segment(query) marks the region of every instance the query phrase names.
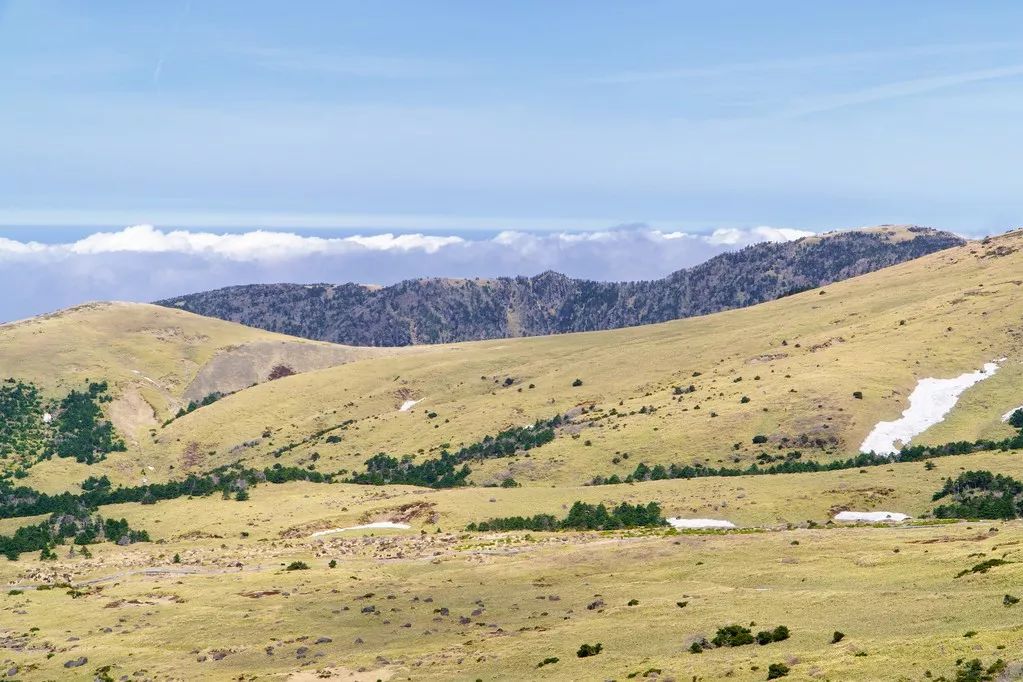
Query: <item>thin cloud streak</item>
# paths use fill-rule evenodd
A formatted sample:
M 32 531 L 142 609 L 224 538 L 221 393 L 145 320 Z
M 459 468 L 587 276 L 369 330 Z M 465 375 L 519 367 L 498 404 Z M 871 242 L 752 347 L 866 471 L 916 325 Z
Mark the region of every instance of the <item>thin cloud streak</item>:
M 780 114 L 781 118 L 794 118 L 837 110 L 848 107 L 907 97 L 979 82 L 1023 76 L 1023 64 L 972 71 L 955 74 L 899 81 L 861 90 L 807 101 L 802 104 L 798 104 Z
M 696 78 L 710 78 L 743 73 L 758 73 L 775 71 L 817 69 L 846 66 L 871 61 L 1011 50 L 1023 50 L 1023 42 L 993 42 L 987 43 L 948 45 L 927 45 L 893 49 L 827 54 L 794 58 L 770 59 L 695 67 L 683 67 L 659 70 L 624 71 L 620 73 L 588 78 L 588 82 L 599 84 L 625 84 Z

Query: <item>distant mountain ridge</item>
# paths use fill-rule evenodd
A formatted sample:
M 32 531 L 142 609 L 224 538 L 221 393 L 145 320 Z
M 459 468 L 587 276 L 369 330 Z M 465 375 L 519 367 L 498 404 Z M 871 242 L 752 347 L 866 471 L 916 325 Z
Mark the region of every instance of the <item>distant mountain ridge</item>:
M 757 304 L 866 273 L 966 243 L 962 238 L 947 232 L 916 226 L 884 226 L 832 233 L 781 243 L 762 243 L 717 256 L 701 264 L 674 272 L 663 279 L 634 282 L 605 282 L 577 279 L 549 271 L 530 277 L 483 279 L 414 279 L 384 287 L 369 287 L 358 284 L 260 284 L 235 286 L 162 300 L 158 304 L 267 330 L 307 338 L 360 346 L 398 346 L 600 330 L 655 323 Z

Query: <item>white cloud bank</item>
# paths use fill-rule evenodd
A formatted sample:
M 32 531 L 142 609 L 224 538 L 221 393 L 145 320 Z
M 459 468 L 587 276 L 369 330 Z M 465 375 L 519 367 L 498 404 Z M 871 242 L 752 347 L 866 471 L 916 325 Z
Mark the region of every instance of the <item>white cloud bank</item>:
M 508 230 L 487 236 L 473 237 L 412 232 L 323 236 L 272 230 L 221 233 L 191 230 L 165 230 L 144 224 L 115 231 L 96 232 L 73 242 L 47 243 L 0 238 L 0 275 L 24 295 L 0 300 L 0 320 L 10 320 L 87 301 L 109 299 L 146 301 L 235 284 L 275 282 L 354 282 L 388 284 L 405 279 L 432 276 L 459 277 L 532 275 L 549 268 L 577 277 L 605 280 L 631 280 L 656 278 L 703 261 L 719 253 L 763 241 L 788 241 L 813 234 L 805 231 L 761 226 L 749 229 L 724 228 L 705 234 L 651 229 L 642 225 L 581 232 L 532 232 Z

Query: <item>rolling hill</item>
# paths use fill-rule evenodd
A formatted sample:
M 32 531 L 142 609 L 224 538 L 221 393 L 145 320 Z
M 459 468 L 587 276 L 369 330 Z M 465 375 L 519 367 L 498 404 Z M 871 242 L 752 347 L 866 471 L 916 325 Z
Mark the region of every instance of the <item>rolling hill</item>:
M 48 400 L 91 381 L 108 381 L 111 403 L 97 399 L 104 417 L 125 392 L 142 389 L 134 369 L 166 385 L 159 420 L 90 464 L 59 456 L 24 462 L 0 484 L 0 551 L 7 536 L 91 502 L 104 518 L 147 533 L 147 542 L 118 529 L 113 541 L 22 552 L 17 562 L 0 559 L 1 660 L 20 678 L 278 679 L 282 680 L 617 679 L 763 679 L 785 668 L 788 679 L 1011 679 L 1023 669 L 1017 610 L 1023 562 L 1023 521 L 1011 516 L 968 521 L 937 517 L 936 505 L 984 497 L 962 481 L 973 470 L 1023 480 L 1021 450 L 998 442 L 1017 433 L 1002 417 L 1023 402 L 1022 231 L 956 247 L 764 304 L 687 319 L 614 330 L 388 349 L 343 348 L 279 336 L 161 306 L 93 305 L 0 330 L 0 373 L 33 382 Z M 897 420 L 922 380 L 961 377 L 990 363 L 997 367 L 965 389 L 939 422 L 911 439 L 932 448 L 894 458 L 852 459 L 878 422 Z M 591 504 L 616 511 L 653 503 L 665 518 L 728 520 L 735 530 L 676 530 L 666 525 L 551 528 Z M 258 381 L 173 419 L 190 385 L 222 357 L 243 357 Z M 913 517 L 902 523 L 852 525 L 832 521 L 846 510 L 901 512 Z M 271 366 L 307 353 L 324 365 L 267 381 Z M 263 355 L 259 348 L 296 343 L 297 355 Z M 650 472 L 673 464 L 694 475 L 660 478 Z M 946 442 L 980 440 L 992 443 L 944 450 Z M 786 638 L 754 638 L 783 626 Z M 936 498 L 950 484 L 965 491 Z M 485 523 L 521 528 L 494 532 Z
M 660 280 L 617 283 L 573 279 L 551 271 L 532 277 L 463 280 L 441 279 L 410 280 L 393 286 L 372 288 L 356 284 L 332 285 L 275 284 L 238 286 L 166 299 L 158 304 L 300 337 L 364 346 L 397 346 L 540 335 L 619 328 L 667 321 L 752 305 L 876 270 L 963 243 L 962 239 L 946 232 L 912 226 L 887 226 L 833 233 L 786 243 L 764 243 L 720 255 L 694 267 L 678 271 Z

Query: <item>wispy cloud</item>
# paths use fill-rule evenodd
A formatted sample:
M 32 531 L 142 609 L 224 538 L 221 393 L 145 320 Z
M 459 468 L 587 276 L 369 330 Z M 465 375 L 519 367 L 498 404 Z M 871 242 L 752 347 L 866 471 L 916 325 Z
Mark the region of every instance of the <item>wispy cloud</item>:
M 152 82 L 154 86 L 159 84 L 160 79 L 165 63 L 171 52 L 177 39 L 178 34 L 183 24 L 189 15 L 191 8 L 191 0 L 183 0 L 180 13 L 170 28 L 169 35 L 163 44 L 152 74 Z
M 793 71 L 845 67 L 868 62 L 972 53 L 995 52 L 1011 50 L 1023 51 L 1023 42 L 992 42 L 988 43 L 909 46 L 898 48 L 813 55 L 790 58 L 769 59 L 698 66 L 683 66 L 671 68 L 646 70 L 630 70 L 589 78 L 590 83 L 622 84 L 719 77 L 744 73 L 761 73 L 781 71 Z
M 1004 67 L 978 70 L 946 75 L 898 81 L 860 90 L 804 100 L 781 112 L 781 116 L 791 118 L 826 112 L 853 106 L 878 102 L 917 95 L 979 82 L 1023 76 L 1023 63 Z

